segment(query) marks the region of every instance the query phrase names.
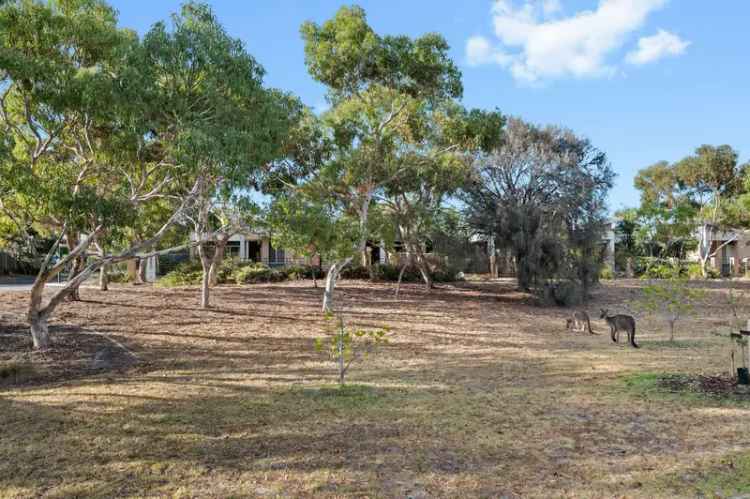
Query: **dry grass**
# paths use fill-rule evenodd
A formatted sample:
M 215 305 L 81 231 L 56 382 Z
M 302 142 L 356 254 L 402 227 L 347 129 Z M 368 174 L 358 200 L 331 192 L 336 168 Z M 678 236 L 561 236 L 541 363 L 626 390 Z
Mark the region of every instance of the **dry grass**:
M 306 282 L 216 289 L 213 311 L 197 310 L 197 290 L 120 287 L 106 293 L 85 289 L 84 302 L 65 305 L 57 315 L 56 338 L 60 345 L 88 333 L 101 333 L 132 351 L 139 361 L 130 370 L 97 373 L 79 370 L 76 376 L 54 376 L 61 362 L 26 355 L 46 376 L 33 384 L 0 388 L 0 488 L 4 497 L 111 497 L 118 496 L 221 497 L 642 497 L 713 495 L 750 491 L 750 401 L 665 393 L 654 388 L 652 373 L 714 373 L 728 370 L 727 344 L 711 333 L 728 324 L 729 312 L 722 283 L 712 283 L 698 319 L 682 322 L 676 344 L 668 343 L 665 324 L 639 321 L 639 350 L 612 344 L 601 321 L 593 322 L 597 337 L 565 332 L 563 309 L 535 307 L 508 282 L 478 282 L 442 287 L 427 295 L 417 286 L 406 286 L 400 300 L 393 299 L 390 285 L 343 281 L 338 295 L 348 323 L 368 327 L 391 326 L 395 335 L 389 346 L 352 369 L 348 390 L 333 389 L 334 367 L 313 350 L 313 340 L 326 328 L 319 307 L 321 292 Z M 635 280 L 606 284 L 587 309 L 594 315 L 601 305 L 618 310 L 639 291 Z M 11 319 L 24 311 L 25 294 L 1 294 L 0 345 L 18 337 L 19 325 Z

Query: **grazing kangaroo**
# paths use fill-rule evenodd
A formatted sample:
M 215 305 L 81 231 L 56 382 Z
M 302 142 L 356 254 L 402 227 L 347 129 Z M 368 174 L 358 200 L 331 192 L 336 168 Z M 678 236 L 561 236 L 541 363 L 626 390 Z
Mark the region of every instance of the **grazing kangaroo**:
M 570 317 L 566 319 L 566 329 L 578 332 L 587 332 L 590 334 L 595 334 L 592 329 L 589 316 L 587 312 L 583 311 L 575 311 Z
M 613 342 L 618 343 L 619 341 L 619 332 L 624 331 L 628 334 L 628 338 L 631 345 L 635 348 L 640 348 L 635 342 L 636 323 L 634 318 L 629 315 L 620 314 L 609 316 L 607 309 L 601 309 L 601 313 L 600 318 L 604 319 L 610 327 L 612 340 Z

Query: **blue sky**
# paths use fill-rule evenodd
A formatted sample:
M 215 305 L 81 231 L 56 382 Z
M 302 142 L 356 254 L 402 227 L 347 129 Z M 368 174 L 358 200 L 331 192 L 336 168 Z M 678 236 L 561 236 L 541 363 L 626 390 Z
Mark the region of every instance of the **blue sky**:
M 631 183 L 637 170 L 660 160 L 676 161 L 701 144 L 729 144 L 739 151 L 742 162 L 750 160 L 750 67 L 747 56 L 747 24 L 750 19 L 750 2 L 742 0 L 526 0 L 409 0 L 364 0 L 357 3 L 365 9 L 370 23 L 378 33 L 418 35 L 428 32 L 441 32 L 451 46 L 452 54 L 463 73 L 465 106 L 500 110 L 540 124 L 560 124 L 590 138 L 595 145 L 607 153 L 618 176 L 610 201 L 611 210 L 637 204 L 639 198 Z M 324 89 L 306 74 L 299 25 L 306 20 L 324 22 L 345 2 L 329 0 L 214 0 L 209 2 L 231 35 L 243 39 L 249 51 L 267 69 L 267 84 L 292 91 L 313 107 L 324 105 Z M 144 33 L 154 22 L 168 17 L 181 3 L 175 0 L 117 0 L 110 2 L 119 10 L 121 25 Z

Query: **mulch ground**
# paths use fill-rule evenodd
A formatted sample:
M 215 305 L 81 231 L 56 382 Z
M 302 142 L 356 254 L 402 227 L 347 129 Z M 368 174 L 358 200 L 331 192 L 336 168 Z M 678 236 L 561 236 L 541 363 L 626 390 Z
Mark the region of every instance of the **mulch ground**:
M 308 281 L 215 288 L 211 310 L 198 309 L 198 289 L 114 286 L 110 292 L 83 289 L 83 301 L 61 305 L 50 325 L 55 348 L 34 354 L 22 319 L 28 297 L 23 293 L 0 294 L 0 366 L 16 366 L 0 382 L 0 490 L 3 497 L 651 497 L 720 496 L 750 491 L 750 444 L 746 429 L 750 402 L 730 393 L 729 340 L 716 335 L 728 329 L 727 283 L 705 283 L 706 299 L 693 316 L 679 322 L 676 341 L 670 342 L 664 320 L 637 315 L 639 349 L 611 343 L 605 323 L 596 319 L 600 307 L 627 314 L 644 284 L 638 280 L 604 283 L 587 307 L 596 336 L 565 331 L 566 309 L 539 307 L 508 280 L 441 285 L 429 295 L 418 285 L 406 284 L 397 300 L 390 284 L 342 280 L 335 302 L 349 328 L 391 329 L 390 343 L 352 367 L 346 391 L 336 388 L 335 365 L 313 347 L 315 339 L 326 335 L 330 325 L 320 311 L 322 292 Z M 750 317 L 750 307 L 744 302 L 738 313 Z

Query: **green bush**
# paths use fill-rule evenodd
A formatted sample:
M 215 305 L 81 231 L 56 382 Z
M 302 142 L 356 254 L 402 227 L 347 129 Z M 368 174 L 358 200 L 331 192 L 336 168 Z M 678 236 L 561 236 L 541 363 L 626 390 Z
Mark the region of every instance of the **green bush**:
M 401 270 L 401 266 L 390 264 L 379 264 L 374 266 L 373 272 L 376 280 L 388 282 L 396 282 Z M 431 272 L 432 281 L 437 283 L 454 282 L 460 280 L 458 276 L 459 271 L 452 267 L 436 267 Z M 341 274 L 342 278 L 355 279 L 370 279 L 370 274 L 367 268 L 362 266 L 346 267 Z M 416 265 L 409 265 L 404 272 L 402 279 L 403 282 L 422 282 L 422 277 L 421 273 Z
M 286 280 L 288 276 L 284 269 L 273 269 L 265 265 L 258 263 L 250 263 L 248 264 L 240 264 L 235 267 L 231 274 L 231 281 L 237 284 L 249 284 L 267 282 L 280 282 Z
M 340 273 L 340 277 L 344 279 L 369 279 L 370 275 L 369 271 L 365 266 L 359 265 L 355 266 L 351 265 L 344 268 Z
M 156 282 L 156 286 L 163 287 L 188 286 L 201 284 L 202 278 L 202 268 L 199 262 L 187 261 L 176 266 L 172 271 L 168 273 Z
M 611 280 L 615 278 L 614 272 L 613 271 L 610 266 L 609 266 L 604 265 L 601 269 L 599 273 L 599 279 L 604 280 Z
M 293 280 L 304 279 L 321 278 L 325 277 L 325 273 L 322 268 L 310 265 L 291 265 L 283 269 L 289 279 Z

